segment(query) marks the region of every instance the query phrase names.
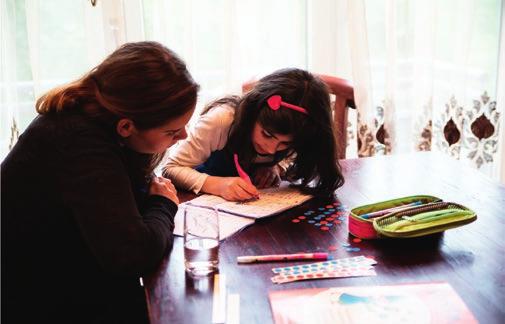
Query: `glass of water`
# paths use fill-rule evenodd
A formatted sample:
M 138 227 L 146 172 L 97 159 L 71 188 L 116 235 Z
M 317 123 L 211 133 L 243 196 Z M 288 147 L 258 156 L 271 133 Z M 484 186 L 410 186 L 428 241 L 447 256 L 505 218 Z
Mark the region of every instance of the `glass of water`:
M 186 205 L 184 211 L 184 254 L 185 268 L 188 273 L 194 276 L 205 276 L 210 274 L 218 269 L 219 257 L 219 223 L 218 212 L 216 209 L 206 208 L 190 205 Z

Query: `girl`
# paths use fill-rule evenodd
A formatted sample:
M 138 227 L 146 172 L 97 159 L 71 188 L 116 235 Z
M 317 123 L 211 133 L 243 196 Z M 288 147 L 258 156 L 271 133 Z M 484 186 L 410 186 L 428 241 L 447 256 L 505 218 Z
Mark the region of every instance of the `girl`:
M 14 323 L 137 323 L 148 322 L 143 289 L 139 284 L 139 277 L 155 269 L 172 245 L 173 218 L 177 210 L 178 201 L 175 189 L 169 180 L 152 176 L 152 171 L 165 150 L 177 141 L 186 137 L 185 126 L 192 114 L 196 103 L 198 86 L 193 80 L 181 59 L 168 49 L 155 42 L 140 42 L 123 45 L 82 78 L 68 85 L 50 91 L 37 101 L 36 106 L 39 115 L 26 130 L 1 165 L 2 208 L 2 319 Z
M 298 69 L 284 69 L 275 72 L 261 79 L 252 90 L 242 97 L 231 97 L 218 100 L 206 108 L 187 139 L 170 149 L 168 161 L 164 173 L 179 187 L 196 193 L 203 192 L 218 195 L 228 200 L 246 200 L 258 195 L 258 189 L 278 185 L 282 177 L 292 181 L 298 181 L 303 191 L 320 196 L 331 196 L 337 188 L 344 184 L 337 158 L 337 149 L 332 121 L 329 94 L 323 81 L 306 71 Z M 251 176 L 252 184 L 245 176 L 239 177 L 237 169 L 242 169 Z M 238 166 L 234 162 L 234 157 L 238 158 Z

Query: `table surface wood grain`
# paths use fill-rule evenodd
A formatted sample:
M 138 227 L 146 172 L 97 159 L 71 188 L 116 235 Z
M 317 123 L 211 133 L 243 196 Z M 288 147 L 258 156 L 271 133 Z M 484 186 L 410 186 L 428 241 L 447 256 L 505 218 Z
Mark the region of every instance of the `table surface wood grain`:
M 461 203 L 477 213 L 479 219 L 468 225 L 426 237 L 411 239 L 389 239 L 366 241 L 354 244 L 347 228 L 347 220 L 325 232 L 306 222 L 292 223 L 292 219 L 306 211 L 326 205 L 329 201 L 314 199 L 300 206 L 273 217 L 264 218 L 224 241 L 220 247 L 219 272 L 226 275 L 228 293 L 240 294 L 240 323 L 272 323 L 273 319 L 268 297 L 270 291 L 303 288 L 378 285 L 446 281 L 453 287 L 480 323 L 505 323 L 505 187 L 487 178 L 477 171 L 441 154 L 427 153 L 415 154 L 342 160 L 341 164 L 345 178 L 345 185 L 337 191 L 337 200 L 350 209 L 357 206 L 389 199 L 419 194 L 433 195 L 448 201 Z M 183 239 L 176 236 L 172 250 L 166 257 L 156 272 L 145 279 L 147 300 L 151 323 L 210 323 L 212 314 L 212 277 L 196 280 L 186 275 L 184 270 Z M 377 276 L 303 281 L 278 285 L 271 282 L 273 266 L 300 264 L 296 262 L 282 263 L 261 263 L 246 265 L 237 265 L 236 256 L 316 251 L 327 252 L 332 245 L 338 248 L 330 253 L 337 258 L 361 255 L 372 256 L 378 261 L 376 268 Z M 340 245 L 347 242 L 360 248 L 360 252 L 348 252 Z

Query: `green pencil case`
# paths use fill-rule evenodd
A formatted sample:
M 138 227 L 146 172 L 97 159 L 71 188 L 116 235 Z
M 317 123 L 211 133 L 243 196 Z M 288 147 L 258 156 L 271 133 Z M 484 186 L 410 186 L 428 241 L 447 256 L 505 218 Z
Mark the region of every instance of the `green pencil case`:
M 404 197 L 357 207 L 351 210 L 349 217 L 349 232 L 354 236 L 365 239 L 373 239 L 385 237 L 404 238 L 423 236 L 443 231 L 470 223 L 477 219 L 475 212 L 460 204 L 452 202 L 446 202 L 437 197 L 426 195 L 416 195 L 414 196 Z

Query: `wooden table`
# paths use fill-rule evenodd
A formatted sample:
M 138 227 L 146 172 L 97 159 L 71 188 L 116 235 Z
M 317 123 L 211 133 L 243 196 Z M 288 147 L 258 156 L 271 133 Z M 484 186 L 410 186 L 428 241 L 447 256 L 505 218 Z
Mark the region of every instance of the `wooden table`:
M 505 188 L 459 162 L 444 156 L 431 153 L 416 154 L 343 160 L 341 163 L 346 182 L 337 192 L 338 200 L 350 209 L 356 206 L 373 202 L 417 194 L 428 194 L 450 201 L 462 203 L 476 212 L 479 218 L 474 223 L 439 234 L 417 239 L 396 239 L 369 241 L 352 244 L 361 248 L 361 252 L 346 252 L 342 247 L 331 253 L 337 258 L 361 255 L 371 255 L 378 261 L 376 277 L 362 277 L 303 281 L 277 285 L 270 281 L 272 274 L 271 269 L 280 263 L 241 265 L 236 264 L 236 256 L 281 253 L 293 253 L 301 251 L 327 251 L 329 246 L 353 241 L 347 230 L 347 221 L 325 232 L 307 223 L 292 223 L 291 219 L 307 210 L 322 206 L 329 202 L 312 200 L 301 206 L 276 216 L 260 220 L 223 242 L 220 248 L 220 273 L 227 275 L 227 292 L 240 294 L 240 323 L 272 323 L 272 314 L 268 298 L 268 291 L 287 289 L 365 285 L 378 285 L 438 281 L 447 281 L 458 293 L 480 323 L 505 323 Z M 212 314 L 212 279 L 194 280 L 184 274 L 182 238 L 176 237 L 172 251 L 155 274 L 145 280 L 151 323 L 210 323 Z

